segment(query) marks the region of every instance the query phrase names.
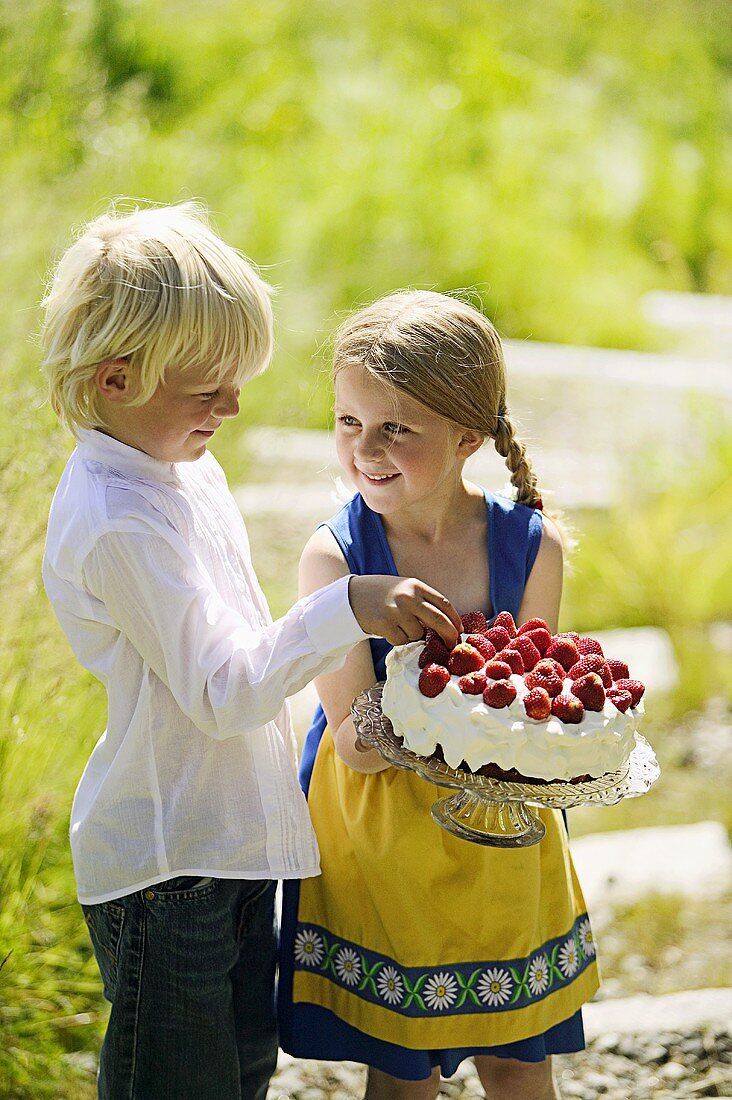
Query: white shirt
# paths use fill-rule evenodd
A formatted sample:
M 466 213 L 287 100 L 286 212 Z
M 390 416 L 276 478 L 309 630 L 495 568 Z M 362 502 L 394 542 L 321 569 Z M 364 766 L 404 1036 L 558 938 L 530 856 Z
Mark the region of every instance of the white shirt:
M 176 875 L 252 878 L 306 877 L 318 873 L 318 851 L 305 800 L 297 780 L 295 744 L 285 698 L 317 675 L 340 667 L 352 645 L 366 637 L 350 610 L 347 577 L 298 602 L 283 618 L 273 622 L 252 566 L 246 529 L 217 461 L 208 453 L 193 463 L 162 462 L 96 431 L 83 431 L 64 471 L 51 506 L 43 570 L 45 588 L 77 659 L 105 685 L 108 695 L 108 726 L 92 753 L 77 788 L 71 814 L 70 836 L 79 900 L 88 905 L 112 899 Z

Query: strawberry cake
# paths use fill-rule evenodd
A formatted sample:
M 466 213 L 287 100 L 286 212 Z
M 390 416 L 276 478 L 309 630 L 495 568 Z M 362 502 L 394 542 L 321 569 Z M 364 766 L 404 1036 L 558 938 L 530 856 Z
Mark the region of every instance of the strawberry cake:
M 451 768 L 473 771 L 506 780 L 527 782 L 582 781 L 624 769 L 635 746 L 635 733 L 643 713 L 644 684 L 632 678 L 625 661 L 606 657 L 598 640 L 571 632 L 552 634 L 543 620 L 533 619 L 517 628 L 510 613 L 501 612 L 489 627 L 481 612 L 464 616 L 461 639 L 451 651 L 430 631 L 424 640 L 393 648 L 386 658 L 387 677 L 382 696 L 382 709 L 405 746 L 422 757 L 440 756 Z

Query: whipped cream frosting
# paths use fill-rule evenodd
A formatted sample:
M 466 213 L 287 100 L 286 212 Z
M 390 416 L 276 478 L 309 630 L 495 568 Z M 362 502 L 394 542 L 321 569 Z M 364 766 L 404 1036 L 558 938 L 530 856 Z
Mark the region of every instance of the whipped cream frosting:
M 395 732 L 409 749 L 420 756 L 431 757 L 439 743 L 446 763 L 456 769 L 464 760 L 473 772 L 491 762 L 505 770 L 516 769 L 524 775 L 549 780 L 565 780 L 587 774 L 596 778 L 625 765 L 635 745 L 635 733 L 644 711 L 643 702 L 623 713 L 607 698 L 601 712 L 586 711 L 580 724 L 565 724 L 552 715 L 546 720 L 532 720 L 525 712 L 523 700 L 529 690 L 522 676 L 513 674 L 510 678 L 517 690 L 516 698 L 509 707 L 498 709 L 487 706 L 480 695 L 466 695 L 458 687 L 459 676 L 454 675 L 441 693 L 433 698 L 422 695 L 417 686 L 421 669 L 417 665 L 424 643 L 420 641 L 393 648 L 386 657 L 387 677 L 382 696 L 382 711 L 390 720 Z M 564 681 L 563 694 L 571 694 L 572 680 Z

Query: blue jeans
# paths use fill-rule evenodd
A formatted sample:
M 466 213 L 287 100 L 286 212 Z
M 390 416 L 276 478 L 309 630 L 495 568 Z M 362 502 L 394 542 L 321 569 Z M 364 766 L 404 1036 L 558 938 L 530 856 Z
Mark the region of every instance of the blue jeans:
M 106 995 L 112 1006 L 100 1057 L 98 1087 L 100 1100 L 195 1100 L 210 1096 L 220 1100 L 264 1100 L 277 1057 L 277 1035 L 273 1001 L 276 948 L 274 908 L 275 883 L 266 881 L 184 878 L 171 879 L 113 901 L 83 907 Z

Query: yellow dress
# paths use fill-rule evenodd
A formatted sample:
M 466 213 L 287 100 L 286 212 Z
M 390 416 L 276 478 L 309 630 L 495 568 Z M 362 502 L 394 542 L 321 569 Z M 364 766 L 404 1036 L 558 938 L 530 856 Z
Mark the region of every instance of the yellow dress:
M 560 811 L 539 810 L 547 831 L 540 843 L 524 849 L 495 849 L 453 837 L 433 821 L 429 810 L 441 791 L 415 773 L 393 767 L 375 774 L 356 773 L 339 759 L 321 710 L 307 738 L 301 773 L 321 853 L 321 876 L 285 885 L 279 995 L 281 1046 L 299 1057 L 360 1061 L 407 1079 L 425 1078 L 435 1064 L 448 1076 L 466 1055 L 489 1052 L 536 1062 L 548 1054 L 581 1049 L 584 1043 L 579 1007 L 597 991 L 599 980 L 590 923 L 569 850 L 567 830 Z M 379 520 L 357 496 L 331 523 L 353 572 L 395 572 Z M 514 508 L 535 516 L 532 510 L 487 496 L 490 562 L 501 564 L 504 581 L 491 574 L 491 605 L 516 611 L 523 587 L 521 570 L 515 583 L 496 549 L 499 536 L 517 526 Z M 382 679 L 387 642 L 371 641 L 376 673 Z M 534 559 L 524 546 L 531 541 L 531 522 L 518 515 L 528 529 L 522 549 L 526 576 Z

